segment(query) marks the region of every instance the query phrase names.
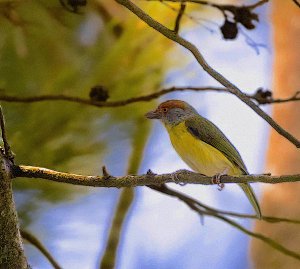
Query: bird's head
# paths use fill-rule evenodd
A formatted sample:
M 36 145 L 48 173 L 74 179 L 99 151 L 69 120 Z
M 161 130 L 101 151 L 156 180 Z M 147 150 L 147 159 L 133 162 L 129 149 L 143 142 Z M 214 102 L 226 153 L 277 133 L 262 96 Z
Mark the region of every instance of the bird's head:
M 197 114 L 196 110 L 186 102 L 179 100 L 169 100 L 162 103 L 158 106 L 156 110 L 148 112 L 145 116 L 149 119 L 158 119 L 162 121 L 165 125 L 176 125 L 189 118 L 192 116 Z

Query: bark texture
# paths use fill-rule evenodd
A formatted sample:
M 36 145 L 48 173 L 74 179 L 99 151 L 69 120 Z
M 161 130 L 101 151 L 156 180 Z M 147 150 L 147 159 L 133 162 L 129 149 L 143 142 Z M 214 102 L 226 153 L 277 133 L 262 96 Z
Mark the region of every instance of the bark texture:
M 0 219 L 0 269 L 23 269 L 30 268 L 27 263 L 25 255 L 19 230 L 17 214 L 13 197 L 10 169 L 11 166 L 8 160 L 1 156 L 0 163 Z
M 300 22 L 299 18 L 300 14 L 300 9 L 291 1 L 274 0 L 272 3 L 272 17 L 274 29 L 274 49 L 275 53 L 274 66 L 274 74 L 273 87 L 275 95 L 283 97 L 292 95 L 300 89 Z M 300 183 L 295 183 L 276 185 L 268 185 L 265 189 L 262 201 L 262 208 L 263 214 L 296 218 L 300 218 Z M 296 173 L 300 171 L 300 150 L 295 148 L 293 145 L 278 135 L 275 131 L 271 130 L 270 137 L 269 147 L 267 155 L 267 165 L 266 170 L 276 174 Z M 252 246 L 252 252 L 254 267 L 263 269 L 267 268 L 280 269 L 300 268 L 300 262 L 284 255 L 276 253 L 270 248 L 258 241 L 253 241 Z M 262 222 L 257 222 L 256 227 L 256 231 L 264 233 L 279 241 L 285 246 L 299 253 L 300 251 L 300 236 L 299 227 L 295 225 L 280 224 L 272 225 Z M 285 128 L 299 138 L 300 136 L 300 105 L 296 102 L 273 107 L 273 118 Z

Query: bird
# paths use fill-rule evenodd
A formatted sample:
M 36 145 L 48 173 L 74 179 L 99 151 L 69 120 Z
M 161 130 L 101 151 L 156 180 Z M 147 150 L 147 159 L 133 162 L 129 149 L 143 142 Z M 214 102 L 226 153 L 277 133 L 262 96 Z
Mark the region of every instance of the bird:
M 249 173 L 244 162 L 239 152 L 221 130 L 213 123 L 199 114 L 191 105 L 181 100 L 167 100 L 159 105 L 156 110 L 145 113 L 146 118 L 151 119 L 158 119 L 163 123 L 169 135 L 171 143 L 178 154 L 187 165 L 194 171 L 219 180 L 222 175 L 238 176 L 243 175 L 248 175 Z M 262 213 L 258 201 L 249 183 L 238 183 L 246 195 L 256 213 L 258 219 L 262 219 Z

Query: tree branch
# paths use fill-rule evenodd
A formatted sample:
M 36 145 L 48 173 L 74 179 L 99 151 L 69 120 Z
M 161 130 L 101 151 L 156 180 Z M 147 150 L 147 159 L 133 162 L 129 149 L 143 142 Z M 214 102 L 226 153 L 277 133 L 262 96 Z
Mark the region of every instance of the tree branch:
M 177 33 L 178 33 L 180 27 L 180 23 L 183 15 L 186 8 L 186 4 L 185 3 L 181 3 L 180 8 L 177 15 L 175 23 L 174 32 Z
M 20 231 L 22 238 L 26 240 L 31 244 L 37 248 L 47 259 L 52 265 L 55 269 L 62 269 L 62 268 L 45 247 L 39 240 L 37 237 L 36 237 L 31 233 L 23 229 L 20 230 Z
M 187 171 L 179 171 L 174 173 L 158 175 L 151 173 L 143 175 L 130 175 L 122 177 L 114 177 L 107 174 L 104 176 L 86 176 L 73 174 L 63 173 L 43 168 L 27 166 L 14 166 L 13 171 L 13 176 L 16 177 L 42 178 L 64 183 L 97 187 L 128 187 L 143 186 L 145 185 L 169 195 L 174 196 L 185 202 L 190 208 L 202 215 L 212 216 L 224 221 L 252 237 L 258 238 L 272 247 L 287 255 L 288 255 L 300 260 L 300 255 L 292 251 L 287 249 L 275 241 L 263 235 L 249 231 L 237 223 L 224 216 L 222 216 L 227 214 L 232 216 L 243 217 L 243 215 L 235 213 L 223 211 L 218 212 L 218 211 L 203 204 L 187 196 L 171 190 L 162 184 L 176 180 L 176 183 L 189 183 L 209 185 L 212 184 L 211 177 L 203 176 L 203 175 Z M 274 183 L 300 181 L 300 175 L 282 176 L 275 177 L 264 175 L 233 177 L 226 176 L 222 177 L 222 182 L 227 183 L 255 182 Z M 285 221 L 286 219 L 264 216 L 264 220 L 271 222 Z M 287 222 L 295 223 L 299 223 L 299 221 L 288 220 Z M 245 215 L 247 217 L 251 217 L 251 215 Z
M 196 0 L 146 0 L 149 1 L 166 2 L 185 3 L 192 3 L 201 5 L 205 5 L 211 7 L 218 8 L 219 10 L 223 10 L 228 8 L 229 7 L 242 7 L 250 9 L 254 9 L 270 1 L 268 0 L 261 0 L 251 5 L 239 6 L 224 4 L 219 4 L 208 1 Z
M 73 96 L 65 95 L 42 95 L 23 97 L 11 95 L 6 95 L 4 94 L 0 95 L 0 101 L 6 102 L 21 103 L 30 103 L 52 101 L 64 101 L 76 103 L 98 107 L 100 108 L 105 107 L 119 107 L 129 105 L 134 103 L 143 102 L 147 102 L 159 98 L 159 97 L 170 93 L 177 92 L 189 91 L 202 92 L 206 91 L 219 92 L 229 93 L 234 94 L 226 88 L 222 87 L 200 87 L 186 86 L 184 87 L 174 87 L 166 88 L 156 92 L 149 94 L 117 101 L 111 101 L 99 102 L 86 98 L 82 98 Z M 290 97 L 286 98 L 264 98 L 257 94 L 257 92 L 253 94 L 243 94 L 251 99 L 256 101 L 259 105 L 276 104 L 285 103 L 289 102 L 300 101 L 300 93 L 298 90 L 295 94 Z
M 181 185 L 186 184 L 192 184 L 213 185 L 211 177 L 185 170 L 180 170 L 173 173 L 157 175 L 151 172 L 143 175 L 130 175 L 122 177 L 115 177 L 106 173 L 102 176 L 87 176 L 60 172 L 44 168 L 20 165 L 13 168 L 13 177 L 40 178 L 62 183 L 95 187 L 112 187 L 119 188 L 126 187 L 149 186 L 159 186 L 166 183 L 176 183 Z M 267 175 L 247 175 L 236 177 L 228 176 L 222 176 L 221 179 L 222 183 L 251 183 L 258 182 L 274 184 L 279 183 L 300 181 L 300 175 L 273 176 Z M 219 210 L 197 201 L 197 205 L 209 211 L 213 211 L 219 214 L 243 218 L 256 218 L 256 215 L 241 214 L 232 212 Z M 263 220 L 270 222 L 286 222 L 300 224 L 300 220 L 291 220 L 286 218 L 282 218 L 267 216 L 263 216 Z
M 291 0 L 297 5 L 300 9 L 300 3 L 296 0 Z
M 12 168 L 13 177 L 40 178 L 63 183 L 86 186 L 99 187 L 113 187 L 117 188 L 128 187 L 133 187 L 151 185 L 159 185 L 167 183 L 213 185 L 211 177 L 185 170 L 180 170 L 176 172 L 158 175 L 154 174 L 134 175 L 128 175 L 121 177 L 115 177 L 111 175 L 107 176 L 87 176 L 75 174 L 60 172 L 57 171 L 39 167 L 19 165 Z M 292 175 L 271 176 L 263 174 L 263 175 L 222 176 L 221 179 L 222 183 L 258 183 L 256 182 L 274 184 L 288 182 L 296 182 L 300 181 L 300 174 Z
M 135 192 L 133 188 L 124 188 L 121 193 L 117 205 L 112 223 L 109 233 L 107 244 L 99 268 L 101 269 L 116 268 L 116 263 L 118 248 L 120 241 L 121 233 L 126 234 L 126 232 L 122 232 L 123 226 L 124 228 L 125 219 L 129 217 L 128 213 L 131 207 L 134 200 Z M 140 126 L 135 131 L 133 135 L 132 145 L 132 149 L 128 163 L 127 174 L 137 173 L 140 167 L 141 162 L 143 154 L 149 133 L 150 126 L 149 122 L 144 121 L 140 123 L 140 119 L 137 119 L 136 126 Z
M 264 4 L 269 2 L 271 0 L 261 0 L 251 5 L 247 6 L 248 8 L 253 9 L 254 9 Z
M 228 90 L 251 108 L 260 116 L 270 124 L 277 132 L 288 140 L 298 148 L 300 148 L 300 141 L 293 136 L 285 130 L 278 124 L 267 114 L 261 109 L 252 101 L 235 85 L 228 80 L 218 72 L 214 69 L 207 63 L 198 49 L 191 43 L 183 38 L 179 36 L 173 31 L 156 21 L 137 6 L 129 0 L 114 0 L 124 6 L 151 27 L 169 39 L 179 44 L 184 47 L 192 53 L 199 64 L 208 74 L 214 78 L 221 84 L 227 88 Z
M 285 103 L 287 102 L 300 101 L 300 91 L 295 92 L 291 97 L 285 98 L 280 98 L 274 99 L 272 96 L 272 92 L 268 90 L 265 90 L 261 88 L 259 88 L 254 94 L 248 95 L 247 96 L 252 99 L 256 101 L 259 105 L 268 104 Z
M 27 103 L 39 102 L 48 101 L 65 101 L 94 106 L 99 107 L 118 107 L 128 105 L 134 103 L 145 101 L 150 101 L 159 97 L 166 94 L 178 91 L 184 91 L 188 90 L 199 91 L 209 91 L 226 92 L 230 92 L 226 88 L 210 87 L 191 87 L 173 87 L 165 89 L 160 90 L 160 91 L 145 95 L 126 99 L 117 101 L 98 102 L 90 99 L 71 96 L 60 94 L 62 95 L 44 95 L 23 97 L 10 95 L 6 95 L 4 94 L 0 95 L 0 101 L 8 102 Z
M 217 214 L 241 218 L 257 219 L 257 215 L 244 214 L 228 211 L 220 210 L 207 205 L 197 200 L 193 201 L 199 206 L 204 209 L 209 211 L 214 212 Z M 262 216 L 261 220 L 271 223 L 285 222 L 287 223 L 300 224 L 300 220 L 294 219 L 283 218 L 270 216 Z M 148 187 L 161 190 L 163 188 L 160 186 L 148 186 Z M 164 183 L 164 188 L 168 188 Z
M 272 239 L 262 234 L 256 233 L 249 230 L 245 228 L 236 222 L 226 217 L 220 215 L 215 212 L 205 211 L 198 207 L 198 201 L 188 196 L 176 191 L 171 189 L 164 185 L 160 186 L 148 186 L 155 190 L 173 197 L 177 198 L 185 203 L 191 209 L 196 212 L 202 217 L 205 215 L 215 217 L 225 222 L 241 231 L 246 234 L 250 236 L 258 239 L 269 245 L 271 247 L 275 249 L 284 254 L 294 258 L 300 261 L 300 254 L 286 248 L 279 243 Z
M 0 106 L 0 124 L 1 132 L 4 148 L 4 154 L 9 160 L 13 162 L 14 158 L 14 156 L 12 152 L 9 144 L 7 139 L 5 126 L 5 122 L 1 105 Z
M 9 155 L 10 149 L 9 145 L 6 138 L 5 132 L 4 117 L 0 108 L 0 125 L 5 148 L 4 153 L 1 147 L 0 154 L 0 268 L 13 268 L 28 269 L 29 267 L 25 255 L 20 234 L 19 227 L 18 218 L 16 209 L 13 197 L 12 184 L 12 168 L 13 164 L 6 154 Z

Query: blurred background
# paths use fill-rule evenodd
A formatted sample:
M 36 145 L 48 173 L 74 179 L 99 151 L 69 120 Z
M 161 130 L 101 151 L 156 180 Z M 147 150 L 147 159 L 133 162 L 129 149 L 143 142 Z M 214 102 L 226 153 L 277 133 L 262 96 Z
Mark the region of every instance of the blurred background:
M 250 237 L 214 218 L 205 217 L 202 225 L 199 217 L 179 201 L 144 187 L 120 190 L 72 186 L 41 180 L 17 179 L 14 183 L 15 198 L 22 228 L 31 232 L 41 240 L 62 267 L 75 269 L 112 268 L 114 264 L 117 269 L 160 268 L 192 269 L 205 268 L 217 269 L 236 268 L 295 268 L 299 263 L 259 243 L 250 244 Z M 202 70 L 189 53 L 152 30 L 123 7 L 112 1 L 93 0 L 77 14 L 66 11 L 58 1 L 4 1 L 0 0 L 0 95 L 7 94 L 21 97 L 45 94 L 63 94 L 88 98 L 90 89 L 96 85 L 102 85 L 107 89 L 110 101 L 144 95 L 170 86 L 220 86 Z M 103 165 L 115 176 L 144 173 L 150 168 L 157 174 L 188 168 L 176 154 L 162 125 L 145 119 L 144 114 L 155 107 L 162 101 L 175 98 L 187 101 L 222 130 L 238 149 L 251 173 L 271 172 L 278 174 L 299 172 L 299 167 L 293 164 L 300 160 L 298 152 L 282 138 L 273 133 L 268 125 L 250 109 L 235 97 L 224 93 L 186 91 L 166 95 L 157 100 L 133 104 L 117 108 L 100 108 L 63 101 L 32 103 L 2 103 L 6 119 L 8 136 L 18 164 L 40 166 L 61 171 L 95 175 L 100 174 Z M 259 19 L 254 30 L 248 31 L 240 25 L 237 39 L 225 41 L 219 30 L 225 19 L 219 11 L 209 7 L 189 4 L 182 22 L 179 34 L 194 43 L 212 66 L 246 93 L 252 94 L 260 87 L 274 89 L 275 96 L 290 97 L 299 87 L 299 23 L 295 20 L 300 11 L 292 2 L 278 0 L 255 9 Z M 243 213 L 253 213 L 250 205 L 240 188 L 229 184 L 221 193 L 216 186 L 181 186 L 169 184 L 174 188 L 216 208 Z M 295 184 L 290 188 L 277 188 L 256 184 L 254 188 L 258 197 L 263 199 L 263 212 L 276 216 L 300 217 L 296 207 L 297 192 L 290 200 L 291 191 L 296 192 Z M 286 225 L 256 223 L 240 218 L 238 222 L 247 228 L 259 230 L 279 239 L 294 238 L 283 242 L 295 250 L 299 249 L 300 235 L 296 225 L 288 229 Z M 135 1 L 148 13 L 168 27 L 173 27 L 179 5 L 175 3 Z M 299 104 L 278 104 L 273 113 L 280 123 L 299 138 Z M 25 250 L 32 268 L 52 268 L 48 261 L 31 244 L 25 244 Z M 255 3 L 250 1 L 225 1 L 237 5 Z M 292 201 L 291 212 L 279 206 Z M 271 106 L 262 106 L 266 112 L 271 113 Z M 264 260 L 263 253 L 270 256 Z

